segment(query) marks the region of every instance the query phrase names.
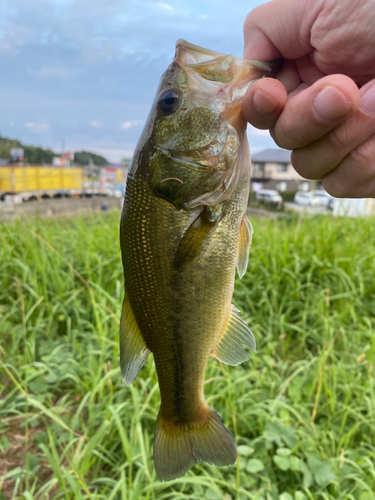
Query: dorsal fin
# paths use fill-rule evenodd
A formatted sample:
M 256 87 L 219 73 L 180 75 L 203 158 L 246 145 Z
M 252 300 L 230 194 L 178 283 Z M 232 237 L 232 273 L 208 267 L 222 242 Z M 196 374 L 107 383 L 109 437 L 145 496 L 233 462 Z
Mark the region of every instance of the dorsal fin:
M 232 309 L 229 316 L 225 330 L 216 348 L 212 353 L 212 356 L 217 358 L 220 361 L 229 365 L 234 366 L 239 364 L 249 359 L 247 354 L 242 346 L 244 345 L 256 352 L 256 342 L 253 334 L 243 319 L 238 314 L 238 310 L 232 304 Z

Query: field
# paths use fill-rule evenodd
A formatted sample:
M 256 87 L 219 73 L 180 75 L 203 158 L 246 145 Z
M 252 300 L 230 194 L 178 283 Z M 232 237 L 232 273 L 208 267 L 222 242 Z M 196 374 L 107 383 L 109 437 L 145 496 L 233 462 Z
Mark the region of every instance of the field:
M 24 221 L 0 226 L 0 499 L 149 500 L 177 499 L 240 500 L 375 499 L 375 220 L 333 220 L 327 217 L 282 219 L 276 221 L 252 220 L 255 231 L 248 269 L 243 279 L 236 282 L 234 301 L 256 336 L 258 349 L 245 364 L 232 368 L 210 359 L 206 375 L 205 393 L 208 403 L 217 411 L 238 442 L 239 458 L 235 466 L 219 468 L 200 463 L 182 478 L 165 484 L 156 480 L 152 457 L 153 429 L 160 401 L 152 355 L 131 387 L 122 386 L 119 371 L 118 320 L 124 291 L 118 239 L 118 212 L 99 216 L 51 221 Z

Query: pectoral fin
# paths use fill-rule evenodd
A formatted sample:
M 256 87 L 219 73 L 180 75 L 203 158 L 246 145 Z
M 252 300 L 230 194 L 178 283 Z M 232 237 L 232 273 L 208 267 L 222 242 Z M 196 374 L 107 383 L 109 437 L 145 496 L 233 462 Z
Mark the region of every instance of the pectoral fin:
M 232 304 L 232 308 L 225 331 L 212 355 L 224 363 L 233 366 L 237 365 L 249 359 L 247 354 L 242 346 L 244 345 L 256 352 L 256 342 L 253 334 L 243 319 L 238 315 L 238 311 Z
M 120 325 L 120 363 L 122 378 L 125 385 L 129 385 L 134 381 L 147 358 L 150 351 L 147 347 L 145 342 L 143 339 L 132 310 L 127 292 L 124 299 Z
M 237 264 L 237 271 L 240 278 L 242 278 L 245 273 L 247 269 L 248 262 L 251 245 L 253 229 L 249 220 L 245 214 L 243 217 L 240 227 L 240 232 L 238 253 Z
M 183 265 L 187 265 L 193 261 L 203 251 L 209 240 L 215 231 L 221 219 L 220 217 L 213 219 L 211 214 L 207 209 L 203 209 L 199 215 L 189 227 L 186 231 L 177 249 L 174 260 L 174 267 L 179 270 Z

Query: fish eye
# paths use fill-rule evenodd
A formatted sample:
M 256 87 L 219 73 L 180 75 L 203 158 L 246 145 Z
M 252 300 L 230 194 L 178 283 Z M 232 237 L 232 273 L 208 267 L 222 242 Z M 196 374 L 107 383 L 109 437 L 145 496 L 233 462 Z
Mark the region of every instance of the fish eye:
M 158 105 L 161 110 L 166 114 L 171 113 L 177 110 L 180 104 L 181 98 L 179 93 L 173 88 L 169 88 L 162 91 L 159 96 L 158 101 Z

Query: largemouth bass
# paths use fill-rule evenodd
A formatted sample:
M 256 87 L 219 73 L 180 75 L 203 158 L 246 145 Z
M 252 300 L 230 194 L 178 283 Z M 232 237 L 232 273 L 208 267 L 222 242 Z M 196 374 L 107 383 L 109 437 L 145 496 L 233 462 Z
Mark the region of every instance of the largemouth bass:
M 127 181 L 120 233 L 125 282 L 125 294 L 120 327 L 121 372 L 124 384 L 130 384 L 135 380 L 149 353 L 153 352 L 161 396 L 161 405 L 155 428 L 154 460 L 157 477 L 162 480 L 170 480 L 182 475 L 197 462 L 203 461 L 220 466 L 234 464 L 237 454 L 234 440 L 214 410 L 205 403 L 203 388 L 206 365 L 210 355 L 232 366 L 249 359 L 243 345 L 255 351 L 254 336 L 231 303 L 236 267 L 241 278 L 247 269 L 252 230 L 246 215 L 250 176 L 250 155 L 246 135 L 246 124 L 241 114 L 241 100 L 250 83 L 255 79 L 273 72 L 267 64 L 256 61 L 247 61 L 201 48 L 179 39 L 174 60 L 163 75 L 149 116 L 132 160 Z

